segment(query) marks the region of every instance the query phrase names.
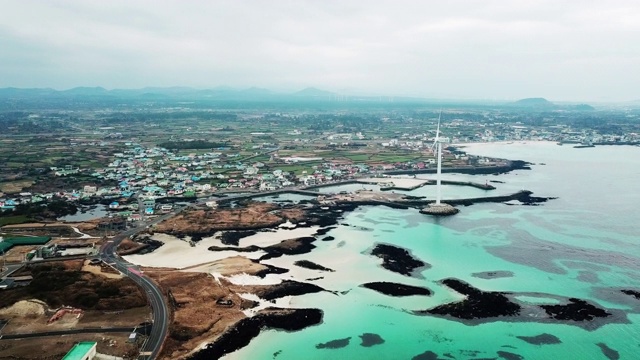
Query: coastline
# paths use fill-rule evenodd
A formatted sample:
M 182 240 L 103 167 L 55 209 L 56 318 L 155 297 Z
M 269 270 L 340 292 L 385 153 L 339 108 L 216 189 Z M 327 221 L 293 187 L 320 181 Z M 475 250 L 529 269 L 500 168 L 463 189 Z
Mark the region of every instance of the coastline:
M 196 232 L 185 227 L 178 230 L 172 224 L 176 219 L 168 219 L 153 231 L 170 230 L 168 234 L 155 234 L 151 238 L 172 240 L 147 255 L 127 255 L 126 260 L 142 265 L 163 268 L 169 265 L 190 272 L 204 272 L 212 275 L 217 281 L 227 285 L 232 293 L 242 299 L 243 307 L 244 316 L 230 323 L 228 329 L 203 341 L 208 344 L 200 350 L 191 352 L 184 358 L 197 359 L 226 354 L 247 345 L 259 333 L 248 329 L 253 326 L 268 328 L 292 329 L 268 325 L 286 310 L 293 310 L 287 301 L 277 301 L 278 310 L 274 313 L 266 310 L 270 301 L 325 290 L 312 284 L 313 278 L 303 280 L 300 276 L 282 275 L 296 273 L 292 267 L 280 268 L 261 262 L 276 257 L 304 254 L 314 250 L 313 242 L 320 240 L 327 230 L 335 226 L 345 214 L 361 206 L 380 205 L 403 210 L 419 207 L 434 200 L 417 200 L 409 198 L 401 202 L 355 199 L 339 201 L 327 207 L 312 199 L 297 205 L 268 205 L 269 214 L 280 214 L 281 218 L 271 218 L 259 224 L 227 223 L 223 226 L 214 225 L 208 230 L 200 225 Z M 378 255 L 394 266 L 388 269 L 406 275 L 420 277 L 419 273 L 429 268 L 428 264 L 412 259 L 406 250 L 391 248 L 382 250 L 386 255 Z M 382 282 L 360 285 L 395 298 L 410 295 L 430 295 L 430 290 L 400 283 Z M 502 202 L 518 200 L 525 204 L 535 204 L 549 199 L 532 197 L 530 191 L 522 191 L 509 195 L 452 200 L 452 204 L 466 206 L 481 202 Z M 222 208 L 218 211 L 233 213 L 252 206 L 253 202 L 246 201 L 240 203 L 241 208 Z M 234 261 L 222 268 L 217 264 L 233 257 L 247 258 L 248 262 Z M 313 262 L 311 270 L 318 272 L 331 270 Z M 509 162 L 510 169 L 523 168 L 525 162 Z M 237 339 L 231 343 L 223 345 L 230 333 Z M 394 267 L 405 262 L 408 270 L 400 270 Z M 201 209 L 189 210 L 201 218 Z M 451 182 L 468 187 L 468 182 Z M 287 279 L 296 279 L 303 282 L 289 283 Z M 189 213 L 181 215 L 185 220 L 190 219 Z M 258 299 L 248 294 L 260 293 Z M 316 325 L 316 321 L 310 321 L 307 326 Z M 220 269 L 227 269 L 226 274 L 219 273 Z M 295 317 L 295 311 L 286 315 Z M 234 266 L 233 262 L 246 265 Z M 218 236 L 220 232 L 230 236 Z M 241 233 L 232 236 L 235 231 Z

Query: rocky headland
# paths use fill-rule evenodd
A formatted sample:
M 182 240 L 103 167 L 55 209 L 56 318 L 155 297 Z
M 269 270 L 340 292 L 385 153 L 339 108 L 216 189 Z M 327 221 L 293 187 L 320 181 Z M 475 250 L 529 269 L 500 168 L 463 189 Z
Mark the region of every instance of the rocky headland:
M 261 311 L 253 317 L 242 319 L 226 331 L 213 342 L 207 345 L 201 350 L 195 353 L 188 358 L 191 360 L 207 360 L 218 359 L 227 354 L 248 345 L 251 340 L 260 334 L 262 329 L 277 329 L 289 331 L 295 331 L 321 323 L 323 315 L 322 311 L 318 309 L 290 309 L 268 308 Z

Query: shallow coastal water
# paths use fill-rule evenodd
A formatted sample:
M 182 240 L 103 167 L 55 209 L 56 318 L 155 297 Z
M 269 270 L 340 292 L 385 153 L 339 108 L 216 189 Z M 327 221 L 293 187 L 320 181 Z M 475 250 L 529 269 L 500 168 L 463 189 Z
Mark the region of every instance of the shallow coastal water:
M 296 268 L 295 277 L 299 280 L 323 278 L 309 281 L 332 291 L 293 297 L 289 305 L 295 307 L 316 307 L 324 310 L 324 323 L 297 332 L 265 331 L 244 348 L 228 355 L 224 359 L 411 359 L 430 350 L 441 358 L 589 359 L 636 358 L 640 339 L 640 300 L 620 293 L 620 289 L 640 290 L 640 250 L 638 246 L 637 205 L 640 201 L 640 148 L 624 146 L 580 149 L 548 143 L 482 144 L 467 147 L 470 153 L 533 162 L 532 170 L 519 170 L 508 174 L 479 176 L 446 174 L 446 179 L 481 182 L 496 180 L 499 193 L 509 193 L 524 189 L 533 190 L 535 196 L 559 197 L 539 206 L 480 204 L 461 208 L 461 213 L 451 218 L 434 218 L 419 214 L 415 209 L 400 210 L 383 207 L 362 207 L 344 216 L 339 227 L 328 232 L 336 240 L 315 242 L 316 248 L 311 253 L 268 260 L 270 264 L 291 268 L 296 260 L 309 260 L 336 271 L 326 272 Z M 622 310 L 622 317 L 612 316 L 594 326 L 592 322 L 542 321 L 534 316 L 496 318 L 474 323 L 412 313 L 463 298 L 439 282 L 447 278 L 457 278 L 485 291 L 511 292 L 521 301 L 532 304 L 555 304 L 570 297 L 587 300 L 601 308 Z M 368 254 L 378 242 L 408 249 L 413 256 L 432 266 L 409 278 L 380 267 L 381 260 Z M 359 286 L 365 282 L 386 281 L 426 287 L 432 290 L 433 296 L 391 297 Z M 361 346 L 361 335 L 366 333 L 378 334 L 384 342 L 371 346 Z M 557 337 L 559 343 L 535 344 L 531 337 L 543 335 L 540 339 Z M 456 187 L 443 191 L 444 197 L 456 198 Z M 316 345 L 347 338 L 336 347 Z
M 69 215 L 62 217 L 58 219 L 59 221 L 72 222 L 79 222 L 86 221 L 103 217 L 108 214 L 107 207 L 104 205 L 97 205 L 94 207 L 90 207 L 88 211 L 83 212 L 84 208 L 80 208 L 78 212 L 73 215 Z

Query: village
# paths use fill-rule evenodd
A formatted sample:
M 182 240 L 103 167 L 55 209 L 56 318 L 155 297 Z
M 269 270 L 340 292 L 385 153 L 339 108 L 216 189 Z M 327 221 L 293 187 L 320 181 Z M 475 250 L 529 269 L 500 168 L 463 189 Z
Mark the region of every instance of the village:
M 302 186 L 306 187 L 326 184 L 400 170 L 427 170 L 435 161 L 432 154 L 426 155 L 419 152 L 417 156 L 424 156 L 424 160 L 398 163 L 382 163 L 374 166 L 344 161 L 326 161 L 319 157 L 278 157 L 278 148 L 266 149 L 263 154 L 269 154 L 269 162 L 247 160 L 243 161 L 232 155 L 225 155 L 220 152 L 210 152 L 180 156 L 165 148 L 155 147 L 146 148 L 138 144 L 127 142 L 125 150 L 114 154 L 114 159 L 105 168 L 93 169 L 80 169 L 71 165 L 60 168 L 51 168 L 51 175 L 57 177 L 71 177 L 83 173 L 95 178 L 97 183 L 115 183 L 115 186 L 86 185 L 82 188 L 63 192 L 36 193 L 22 192 L 0 198 L 0 206 L 3 211 L 10 211 L 21 204 L 45 202 L 54 198 L 72 202 L 80 201 L 106 204 L 113 215 L 127 218 L 132 221 L 142 220 L 142 216 L 170 212 L 172 204 L 161 204 L 155 200 L 166 199 L 172 201 L 247 191 L 271 191 Z M 469 166 L 470 160 L 468 156 L 448 153 L 449 165 Z M 309 171 L 303 170 L 296 173 L 279 169 L 312 161 Z M 483 158 L 473 160 L 475 165 L 493 165 L 501 161 Z M 429 149 L 419 148 L 415 150 L 430 153 Z

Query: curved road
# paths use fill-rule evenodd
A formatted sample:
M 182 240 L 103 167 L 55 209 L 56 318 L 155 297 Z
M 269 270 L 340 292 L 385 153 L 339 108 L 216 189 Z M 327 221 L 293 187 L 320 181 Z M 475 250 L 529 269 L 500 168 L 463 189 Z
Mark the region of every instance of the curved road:
M 109 264 L 128 277 L 145 290 L 151 306 L 153 315 L 151 332 L 147 341 L 143 346 L 140 353 L 139 359 L 148 360 L 156 359 L 160 352 L 163 343 L 168 333 L 169 321 L 169 311 L 160 287 L 139 271 L 136 265 L 131 264 L 119 257 L 116 253 L 117 248 L 121 241 L 130 236 L 146 230 L 147 228 L 176 215 L 186 208 L 200 205 L 205 200 L 201 199 L 198 202 L 176 209 L 172 212 L 159 217 L 150 222 L 146 222 L 139 226 L 122 232 L 115 236 L 100 248 L 99 256 L 102 261 Z M 232 195 L 217 199 L 219 201 L 223 199 L 226 201 L 253 196 L 252 194 L 245 194 L 241 195 Z M 262 192 L 259 196 L 266 196 L 283 192 L 292 189 L 283 189 L 279 190 Z
M 152 310 L 153 317 L 152 321 L 153 323 L 149 337 L 143 346 L 140 353 L 139 359 L 149 360 L 156 359 L 160 352 L 163 343 L 168 333 L 169 321 L 169 313 L 168 308 L 164 300 L 162 292 L 158 285 L 145 276 L 133 265 L 125 261 L 116 254 L 116 250 L 121 241 L 127 237 L 143 231 L 149 226 L 156 224 L 174 215 L 174 213 L 169 213 L 141 226 L 124 231 L 114 237 L 101 247 L 99 255 L 102 261 L 111 265 L 143 288 L 149 300 Z

